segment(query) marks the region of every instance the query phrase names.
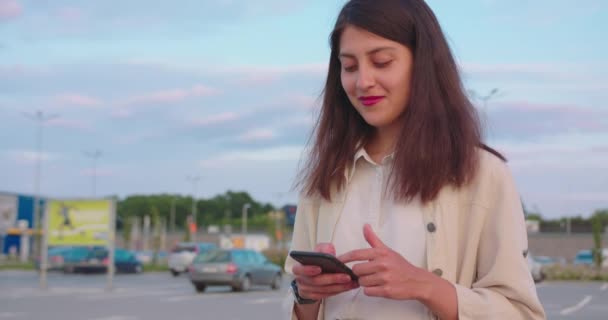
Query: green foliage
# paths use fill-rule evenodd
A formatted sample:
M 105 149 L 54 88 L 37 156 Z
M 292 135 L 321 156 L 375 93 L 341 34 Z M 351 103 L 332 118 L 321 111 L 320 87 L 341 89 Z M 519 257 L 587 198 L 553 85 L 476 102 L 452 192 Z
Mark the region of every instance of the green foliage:
M 598 269 L 587 266 L 579 265 L 574 266 L 570 265 L 564 266 L 557 265 L 543 268 L 543 272 L 544 272 L 546 276 L 546 280 L 557 280 L 580 281 L 608 281 L 608 269 Z
M 133 226 L 133 217 L 129 216 L 123 219 L 122 230 L 122 234 L 124 242 L 128 247 L 129 242 L 130 244 L 131 238 L 131 234 Z
M 15 261 L 2 261 L 4 262 L 0 262 L 0 271 L 7 270 L 35 270 L 35 266 L 33 262 L 29 262 L 23 263 Z
M 158 209 L 154 206 L 152 206 L 151 211 L 152 236 L 152 242 L 153 240 L 152 247 L 153 251 L 152 264 L 157 264 L 158 258 L 158 253 L 160 249 L 161 243 L 161 222 L 160 213 Z
M 600 216 L 594 216 L 592 219 L 592 230 L 593 234 L 594 246 L 592 250 L 594 263 L 597 269 L 601 268 L 603 260 L 602 245 L 602 235 L 603 231 L 602 224 Z
M 227 191 L 225 194 L 217 195 L 209 199 L 196 199 L 197 219 L 197 224 L 201 227 L 205 227 L 212 224 L 216 225 L 220 225 L 224 224 L 228 221 L 234 221 L 233 225 L 240 225 L 243 205 L 249 203 L 251 206 L 248 211 L 248 227 L 257 228 L 264 228 L 265 222 L 264 218 L 268 212 L 275 209 L 271 204 L 257 202 L 246 192 L 241 192 Z M 141 217 L 150 213 L 150 208 L 157 208 L 160 220 L 168 219 L 170 215 L 172 199 L 175 199 L 175 224 L 178 226 L 184 226 L 187 231 L 186 221 L 192 210 L 192 197 L 172 194 L 163 194 L 159 195 L 138 195 L 130 196 L 117 202 L 117 214 L 123 221 L 128 217 L 132 217 L 136 216 Z

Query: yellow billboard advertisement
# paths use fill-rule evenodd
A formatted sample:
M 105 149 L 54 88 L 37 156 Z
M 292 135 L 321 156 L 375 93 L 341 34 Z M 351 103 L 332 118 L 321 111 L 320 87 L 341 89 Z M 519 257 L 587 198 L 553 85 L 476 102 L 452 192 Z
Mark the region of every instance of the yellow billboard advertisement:
M 112 200 L 51 200 L 47 202 L 48 226 L 48 246 L 77 245 L 98 245 L 103 246 L 107 245 L 110 234 L 110 221 L 113 216 L 114 205 Z

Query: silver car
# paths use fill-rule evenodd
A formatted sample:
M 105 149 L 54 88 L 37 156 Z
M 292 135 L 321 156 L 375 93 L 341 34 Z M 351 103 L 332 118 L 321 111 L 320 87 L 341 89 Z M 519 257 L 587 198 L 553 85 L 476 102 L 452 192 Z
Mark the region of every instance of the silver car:
M 177 276 L 181 273 L 186 272 L 188 268 L 191 264 L 197 255 L 205 253 L 210 250 L 218 248 L 215 244 L 202 242 L 198 243 L 190 242 L 183 242 L 177 244 L 170 253 L 168 257 L 168 265 L 170 272 L 173 276 Z
M 253 250 L 245 249 L 220 249 L 209 251 L 208 253 L 197 256 L 189 269 L 190 279 L 196 291 L 200 293 L 204 291 L 207 286 L 223 285 L 231 286 L 233 291 L 248 291 L 252 285 L 269 285 L 272 289 L 277 290 L 281 288 L 282 271 L 279 266 L 271 262 L 262 254 Z

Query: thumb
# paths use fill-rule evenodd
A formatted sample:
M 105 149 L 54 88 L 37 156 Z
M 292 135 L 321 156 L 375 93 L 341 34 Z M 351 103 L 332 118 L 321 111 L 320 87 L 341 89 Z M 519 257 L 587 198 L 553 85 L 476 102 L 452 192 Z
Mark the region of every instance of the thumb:
M 365 224 L 363 229 L 364 237 L 369 244 L 370 244 L 372 248 L 381 248 L 385 247 L 385 245 L 373 230 L 371 226 L 369 224 Z

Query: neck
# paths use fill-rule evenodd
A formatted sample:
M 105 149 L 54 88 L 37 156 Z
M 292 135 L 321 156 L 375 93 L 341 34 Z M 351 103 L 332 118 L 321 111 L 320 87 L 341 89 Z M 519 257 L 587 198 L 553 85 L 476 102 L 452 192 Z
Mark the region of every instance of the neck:
M 391 127 L 383 128 L 377 128 L 374 133 L 370 141 L 366 147 L 369 155 L 376 161 L 380 160 L 394 151 L 399 131 L 399 128 L 395 126 Z

